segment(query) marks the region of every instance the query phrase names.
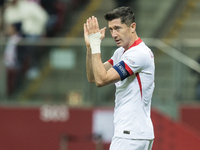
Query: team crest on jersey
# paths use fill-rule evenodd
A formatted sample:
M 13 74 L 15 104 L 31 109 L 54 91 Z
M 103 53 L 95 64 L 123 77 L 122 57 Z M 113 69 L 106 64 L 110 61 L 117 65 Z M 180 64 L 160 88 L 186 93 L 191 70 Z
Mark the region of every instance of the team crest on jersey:
M 130 63 L 134 65 L 135 63 L 135 62 L 127 57 L 125 57 L 126 60 L 130 62 Z

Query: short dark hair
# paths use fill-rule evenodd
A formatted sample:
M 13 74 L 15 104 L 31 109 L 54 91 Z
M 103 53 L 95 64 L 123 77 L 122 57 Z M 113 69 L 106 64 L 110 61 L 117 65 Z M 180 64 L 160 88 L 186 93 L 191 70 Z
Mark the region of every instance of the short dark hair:
M 108 21 L 112 21 L 112 20 L 120 18 L 121 19 L 121 23 L 123 24 L 127 24 L 125 25 L 130 26 L 134 21 L 135 23 L 135 15 L 131 9 L 132 8 L 128 7 L 122 6 L 123 7 L 119 7 L 111 11 L 106 14 L 105 14 L 104 18 Z

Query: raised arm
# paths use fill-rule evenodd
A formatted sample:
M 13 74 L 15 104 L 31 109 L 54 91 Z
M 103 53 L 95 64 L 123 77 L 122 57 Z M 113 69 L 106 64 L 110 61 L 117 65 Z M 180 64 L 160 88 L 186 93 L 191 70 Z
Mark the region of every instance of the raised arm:
M 94 81 L 98 87 L 110 84 L 110 83 L 114 83 L 120 80 L 121 79 L 119 75 L 116 70 L 112 68 L 112 65 L 107 62 L 103 64 L 102 62 L 100 48 L 101 39 L 99 27 L 97 19 L 94 17 L 88 19 L 86 24 L 84 26 L 85 30 L 87 30 L 87 34 L 90 42 L 91 51 L 91 55 L 87 55 L 91 58 L 92 65 L 91 65 L 93 73 L 94 79 Z
M 86 69 L 87 77 L 88 81 L 92 83 L 95 82 L 93 71 L 92 64 L 92 57 L 90 43 L 88 37 L 88 32 L 86 28 L 86 22 L 84 25 L 84 37 L 86 45 L 87 52 L 86 57 Z M 105 69 L 107 70 L 111 68 L 112 66 L 109 62 L 105 62 L 104 65 Z M 104 28 L 100 30 L 101 37 L 101 41 L 105 36 L 105 29 L 107 28 Z

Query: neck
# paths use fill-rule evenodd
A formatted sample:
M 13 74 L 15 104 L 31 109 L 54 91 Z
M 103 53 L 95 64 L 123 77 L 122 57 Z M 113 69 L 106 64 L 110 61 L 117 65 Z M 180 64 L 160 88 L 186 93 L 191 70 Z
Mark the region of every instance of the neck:
M 136 32 L 130 41 L 127 46 L 123 47 L 125 50 L 125 51 L 128 50 L 131 45 L 139 38 L 137 34 L 136 35 Z

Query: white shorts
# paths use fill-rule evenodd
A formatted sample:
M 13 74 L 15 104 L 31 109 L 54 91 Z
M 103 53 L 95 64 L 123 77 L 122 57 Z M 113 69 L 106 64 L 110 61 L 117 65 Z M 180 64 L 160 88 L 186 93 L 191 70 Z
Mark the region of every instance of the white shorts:
M 117 137 L 113 137 L 110 147 L 110 149 L 108 150 L 150 150 L 152 149 L 153 141 L 154 140 L 143 140 L 127 139 Z

